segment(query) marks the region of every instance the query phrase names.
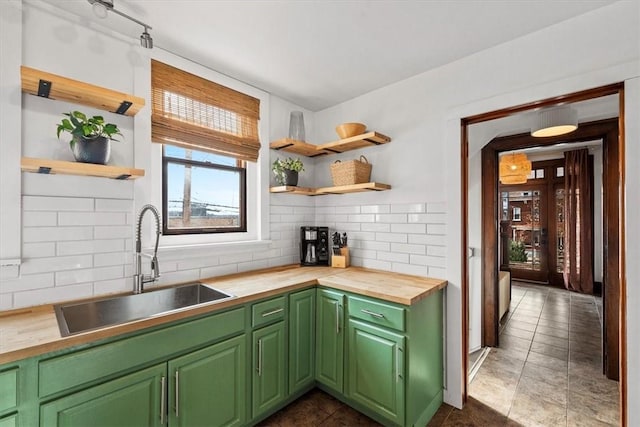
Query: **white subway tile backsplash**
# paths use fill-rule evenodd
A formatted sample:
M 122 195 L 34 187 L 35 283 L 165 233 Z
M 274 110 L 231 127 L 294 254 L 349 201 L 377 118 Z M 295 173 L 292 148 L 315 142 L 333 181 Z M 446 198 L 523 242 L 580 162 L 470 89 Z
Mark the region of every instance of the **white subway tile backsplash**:
M 282 257 L 273 258 L 269 258 L 268 263 L 269 267 L 272 267 L 286 265 L 295 264 L 299 263 L 299 260 L 295 260 L 293 256 L 280 256 Z
M 125 243 L 124 239 L 114 239 L 110 240 L 106 239 L 101 239 L 99 240 L 94 240 L 59 242 L 56 243 L 56 253 L 58 256 L 87 254 L 121 252 L 125 250 Z
M 408 243 L 415 244 L 435 245 L 439 245 L 444 246 L 445 244 L 445 237 L 447 236 L 441 235 L 417 234 L 409 234 L 408 237 Z
M 244 252 L 240 253 L 225 255 L 221 255 L 219 258 L 219 264 L 227 264 L 252 261 L 253 258 L 251 253 Z
M 436 224 L 446 224 L 446 214 L 428 213 L 423 213 L 421 214 L 408 214 L 408 222 L 411 223 Z
M 13 300 L 13 293 L 0 293 L 0 311 L 10 310 L 14 307 Z
M 356 257 L 359 258 L 365 258 L 376 259 L 376 254 L 378 253 L 374 250 L 371 250 L 355 248 L 350 248 L 350 256 Z
M 19 308 L 43 304 L 53 303 L 90 297 L 93 295 L 93 286 L 90 282 L 84 284 L 58 287 L 53 287 L 13 293 L 13 308 Z
M 95 199 L 95 211 L 100 212 L 124 212 L 128 213 L 133 211 L 133 200 L 117 199 Z
M 152 286 L 155 287 L 174 284 L 187 282 L 199 280 L 201 278 L 200 273 L 200 269 L 193 269 L 189 270 L 184 270 L 172 272 L 162 273 L 158 280 L 152 285 L 150 284 L 144 285 L 148 287 Z
M 134 232 L 133 227 L 128 226 L 124 225 L 120 226 L 115 225 L 111 226 L 98 226 L 94 227 L 94 234 L 96 239 L 113 239 L 132 238 Z
M 261 260 L 271 258 L 278 257 L 282 254 L 279 248 L 274 248 L 264 251 L 258 252 L 254 252 L 253 255 L 253 260 Z
M 389 261 L 393 262 L 408 263 L 409 261 L 409 254 L 396 252 L 385 252 L 379 251 L 377 254 L 377 258 L 381 260 Z
M 229 264 L 212 267 L 202 268 L 200 276 L 202 279 L 222 276 L 226 275 L 238 273 L 237 264 Z
M 72 225 L 76 226 L 93 225 L 126 225 L 126 214 L 118 212 L 84 212 L 80 213 L 74 212 L 60 212 L 58 215 L 58 224 L 62 226 L 68 226 Z M 132 227 L 126 227 L 129 229 Z
M 335 206 L 319 206 L 315 208 L 315 211 L 316 215 L 329 214 L 334 214 L 336 209 Z
M 24 275 L 68 270 L 72 270 L 92 267 L 93 263 L 92 255 L 78 255 L 74 256 L 51 257 L 30 259 L 25 262 L 20 266 L 21 274 Z
M 335 213 L 338 214 L 357 214 L 361 213 L 361 211 L 360 206 L 336 206 L 335 209 Z
M 407 234 L 401 233 L 376 233 L 374 238 L 378 241 L 386 242 L 405 243 L 407 242 Z
M 31 227 L 54 226 L 58 225 L 56 212 L 38 211 L 24 211 L 22 217 L 22 225 L 25 227 Z
M 23 243 L 22 250 L 22 256 L 27 259 L 32 258 L 51 257 L 56 255 L 56 242 L 45 242 L 43 243 Z
M 23 230 L 23 242 L 29 243 L 34 242 L 70 241 L 77 240 L 88 240 L 93 239 L 94 236 L 93 227 L 25 227 Z
M 391 252 L 398 252 L 414 254 L 426 254 L 426 247 L 423 245 L 410 244 L 396 243 L 391 243 Z
M 388 205 L 363 205 L 365 206 L 361 206 L 361 213 L 364 214 L 381 214 L 390 213 L 390 206 Z
M 112 253 L 102 253 L 94 255 L 94 267 L 123 265 L 128 263 L 132 263 L 134 258 L 133 253 L 121 252 L 116 252 Z
M 411 253 L 409 263 L 416 265 L 428 266 L 428 258 L 426 255 L 422 255 L 412 254 Z
M 446 225 L 438 224 L 427 224 L 427 232 L 428 234 L 441 235 L 445 235 L 446 233 Z
M 376 214 L 376 222 L 383 223 L 406 223 L 407 221 L 407 214 Z
M 375 240 L 376 233 L 372 232 L 358 231 L 354 231 L 356 232 L 352 232 L 348 233 L 348 244 L 350 244 L 354 241 Z M 332 232 L 336 230 L 330 230 Z
M 444 246 L 433 246 L 429 245 L 428 247 L 427 245 L 427 255 L 433 256 L 444 257 L 446 256 L 446 251 Z
M 314 206 L 294 206 L 292 211 L 296 214 L 306 214 L 315 215 L 315 210 Z
M 271 206 L 270 207 L 270 214 L 293 214 L 294 212 L 294 208 L 293 206 L 273 205 Z
M 412 203 L 410 204 L 397 204 L 391 205 L 391 213 L 418 213 L 425 212 L 425 203 Z
M 20 266 L 18 265 L 4 265 L 0 266 L 0 283 L 4 280 L 9 280 L 14 279 L 19 277 L 20 271 Z
M 428 276 L 432 278 L 446 279 L 447 275 L 446 274 L 446 269 L 444 268 L 428 266 Z
M 372 214 L 355 214 L 353 215 L 348 215 L 347 221 L 350 222 L 369 223 L 373 223 L 375 220 L 375 216 Z
M 341 233 L 346 232 L 360 231 L 360 223 L 335 222 L 335 229 Z
M 249 271 L 266 268 L 269 266 L 268 262 L 265 260 L 259 260 L 257 261 L 245 262 L 237 264 L 238 270 L 238 272 L 244 272 Z
M 60 197 L 36 196 L 29 196 L 25 195 L 22 199 L 23 211 L 94 211 L 94 199 L 90 198 Z
M 422 265 L 433 267 L 445 267 L 446 259 L 442 257 L 436 257 L 425 255 L 418 255 L 412 254 L 410 259 L 411 264 Z
M 390 243 L 386 242 L 381 242 L 366 240 L 361 241 L 355 241 L 353 244 L 349 242 L 349 245 L 355 247 L 368 250 L 379 251 L 390 251 Z
M 133 289 L 133 278 L 120 278 L 111 280 L 97 281 L 93 283 L 93 290 L 94 294 L 109 294 L 127 292 Z
M 77 269 L 66 271 L 55 272 L 55 285 L 58 286 L 67 286 L 66 285 L 104 280 L 120 278 L 124 278 L 124 270 L 122 265 L 114 266 L 85 269 Z
M 18 278 L 7 280 L 3 280 L 0 284 L 0 293 L 5 293 L 22 291 L 45 288 L 54 286 L 54 273 L 41 273 L 43 274 L 23 275 Z
M 361 231 L 382 232 L 389 232 L 391 228 L 391 224 L 385 223 L 365 223 L 361 224 Z
M 211 256 L 204 258 L 199 258 L 183 260 L 177 262 L 176 270 L 187 270 L 207 267 L 219 265 L 219 257 L 215 256 Z M 161 269 L 163 264 L 160 264 Z
M 391 232 L 396 233 L 422 234 L 426 233 L 426 224 L 391 224 Z
M 408 274 L 426 277 L 428 277 L 428 268 L 425 266 L 415 265 L 400 263 L 393 263 L 392 267 L 392 271 L 403 274 Z
M 356 265 L 358 265 L 367 268 L 376 269 L 380 270 L 393 271 L 391 269 L 392 263 L 387 261 L 377 260 L 366 258 L 355 258 L 360 263 Z

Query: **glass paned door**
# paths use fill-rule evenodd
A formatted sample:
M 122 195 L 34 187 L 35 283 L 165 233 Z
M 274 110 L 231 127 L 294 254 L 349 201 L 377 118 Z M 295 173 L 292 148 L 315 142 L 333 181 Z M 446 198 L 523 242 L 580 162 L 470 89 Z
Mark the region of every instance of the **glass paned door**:
M 509 222 L 508 255 L 509 259 L 508 264 L 512 272 L 512 277 L 543 282 L 548 282 L 548 258 L 547 254 L 548 238 L 546 190 L 546 186 L 530 185 L 532 186 L 520 185 L 516 187 L 503 187 L 501 193 L 501 217 Z

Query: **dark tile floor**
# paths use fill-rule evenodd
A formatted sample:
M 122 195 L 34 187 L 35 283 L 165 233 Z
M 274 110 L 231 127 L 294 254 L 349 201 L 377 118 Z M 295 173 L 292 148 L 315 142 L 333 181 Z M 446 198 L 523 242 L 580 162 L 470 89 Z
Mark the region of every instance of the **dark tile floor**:
M 501 347 L 491 350 L 470 385 L 467 405 L 461 411 L 444 403 L 427 426 L 432 427 L 469 426 L 488 427 L 511 426 L 542 426 L 546 427 L 567 426 L 610 426 L 618 424 L 618 383 L 606 379 L 601 373 L 601 299 L 577 294 L 553 288 L 514 282 L 511 307 L 501 330 Z M 380 424 L 350 408 L 322 391 L 315 389 L 261 423 L 260 426 L 284 427 L 323 426 L 379 426 Z

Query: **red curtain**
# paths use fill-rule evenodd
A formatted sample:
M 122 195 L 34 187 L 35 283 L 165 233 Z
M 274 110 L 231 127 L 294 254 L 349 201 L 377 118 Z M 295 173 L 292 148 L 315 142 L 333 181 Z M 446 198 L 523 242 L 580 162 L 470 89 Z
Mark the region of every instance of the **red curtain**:
M 591 171 L 587 149 L 565 152 L 564 186 L 565 194 L 565 235 L 564 258 L 564 281 L 566 289 L 588 294 L 593 294 L 593 274 L 592 265 L 593 253 L 592 230 L 592 219 L 591 206 L 592 202 Z

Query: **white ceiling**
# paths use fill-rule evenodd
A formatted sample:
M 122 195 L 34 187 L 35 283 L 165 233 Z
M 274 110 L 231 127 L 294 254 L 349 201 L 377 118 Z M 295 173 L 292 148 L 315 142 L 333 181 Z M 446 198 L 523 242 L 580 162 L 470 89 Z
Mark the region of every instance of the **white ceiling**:
M 220 0 L 216 1 L 194 0 L 115 0 L 115 8 L 152 26 L 151 34 L 157 46 L 243 81 L 314 111 L 326 108 L 384 86 L 546 27 L 614 2 L 610 0 L 513 0 L 507 1 L 449 0 L 402 1 L 384 0 Z M 44 0 L 67 11 L 79 14 L 92 21 L 98 21 L 86 0 Z M 138 38 L 142 28 L 112 13 L 102 22 L 117 31 Z

